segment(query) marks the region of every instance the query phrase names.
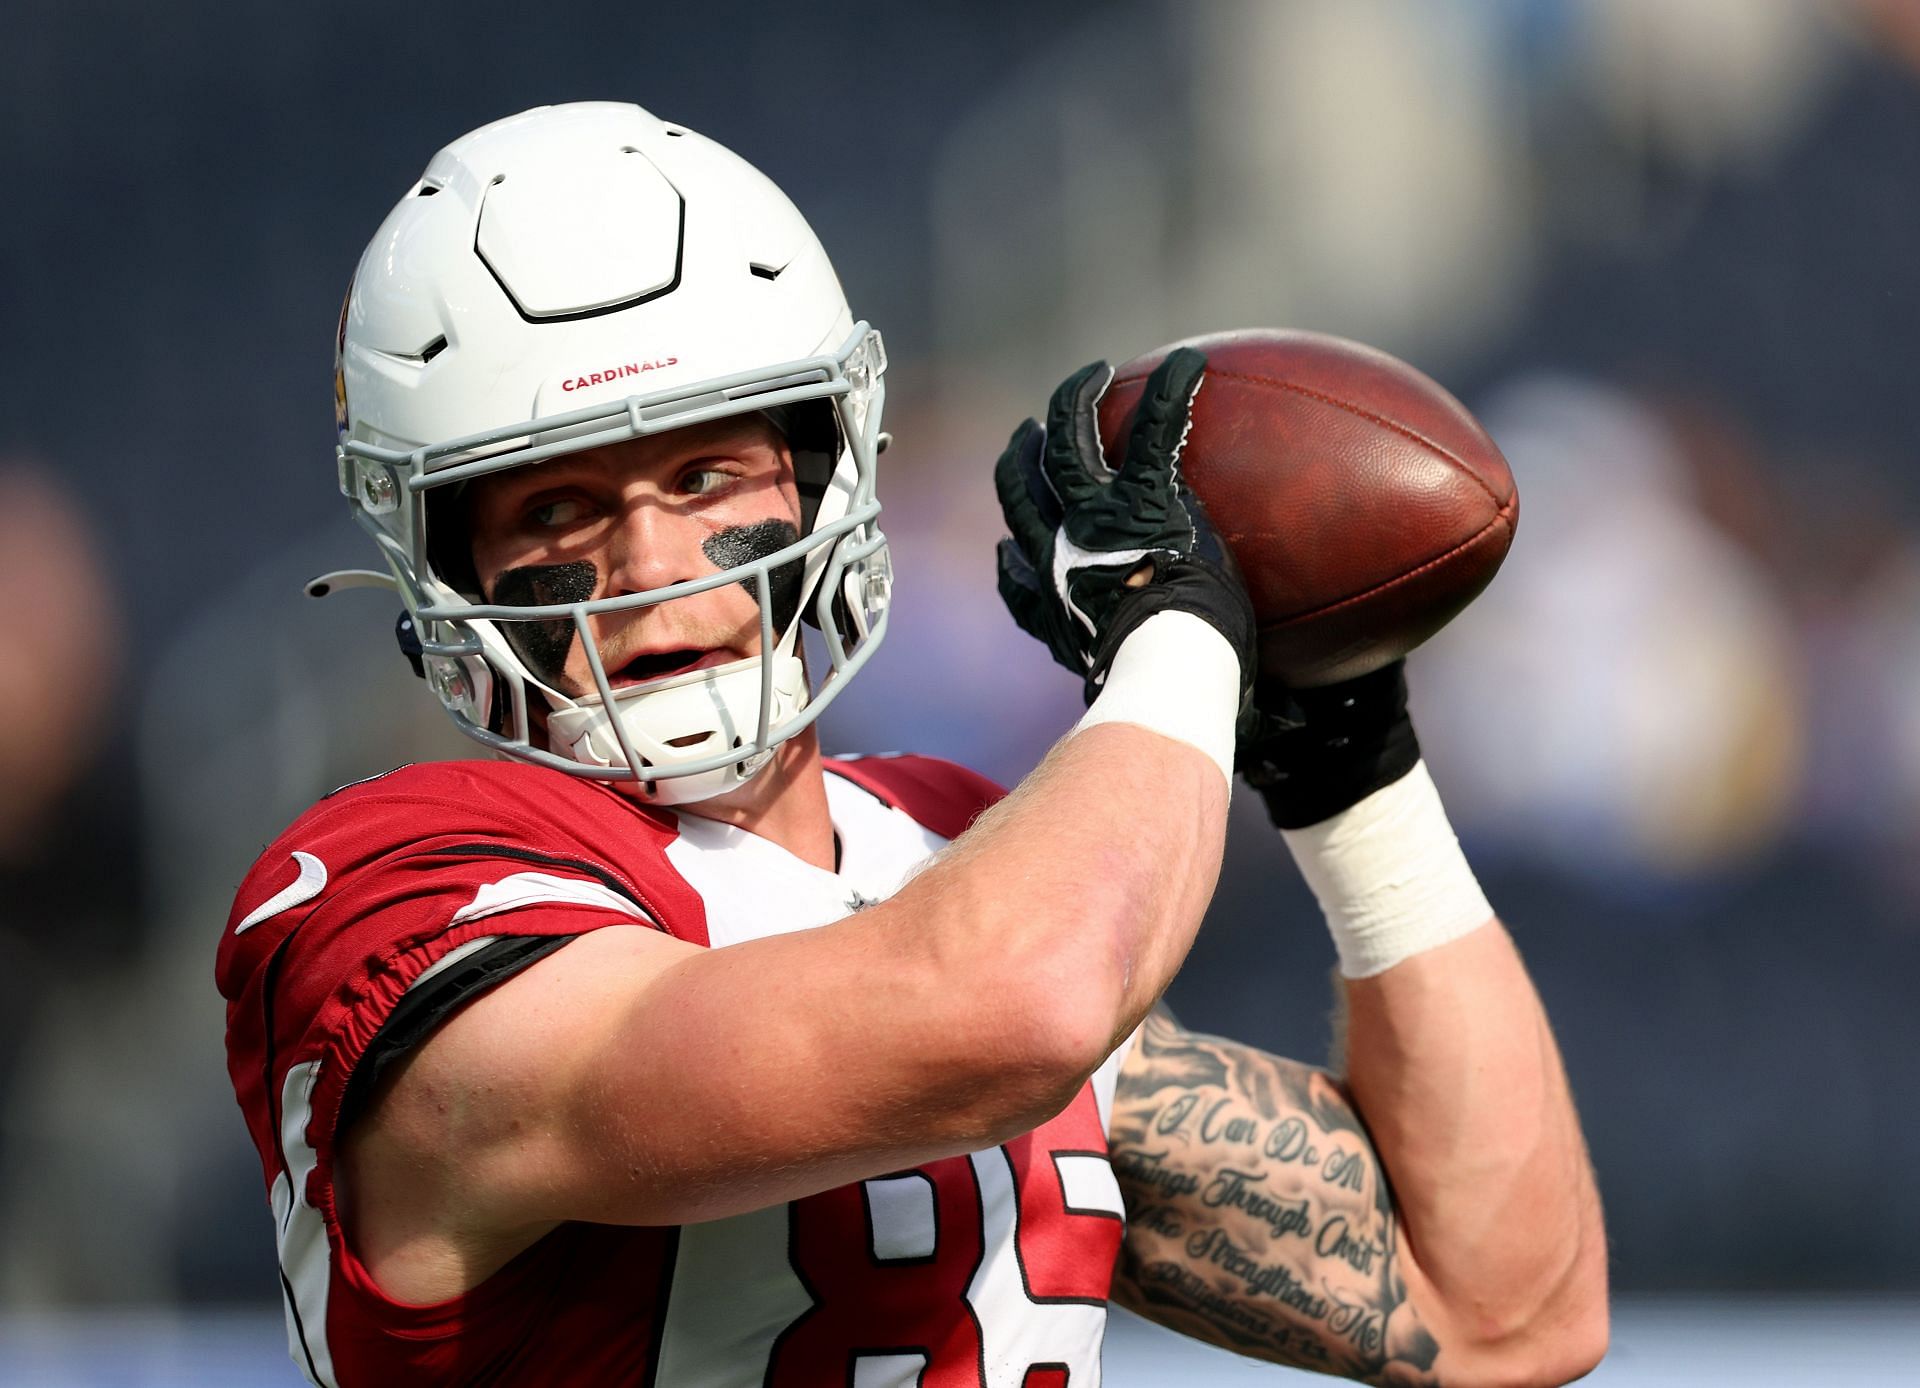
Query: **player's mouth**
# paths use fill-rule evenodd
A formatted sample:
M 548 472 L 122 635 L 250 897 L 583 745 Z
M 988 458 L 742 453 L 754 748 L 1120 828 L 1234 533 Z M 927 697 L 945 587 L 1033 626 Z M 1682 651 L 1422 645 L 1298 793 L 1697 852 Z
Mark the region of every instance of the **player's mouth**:
M 727 648 L 679 648 L 640 654 L 609 673 L 609 683 L 615 690 L 727 663 L 738 658 Z

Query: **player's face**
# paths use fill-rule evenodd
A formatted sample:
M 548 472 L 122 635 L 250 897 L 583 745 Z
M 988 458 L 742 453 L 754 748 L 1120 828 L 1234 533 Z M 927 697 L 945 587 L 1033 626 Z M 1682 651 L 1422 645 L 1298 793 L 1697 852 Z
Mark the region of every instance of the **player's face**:
M 468 513 L 476 574 L 490 602 L 513 605 L 567 603 L 624 596 L 704 576 L 772 552 L 798 539 L 798 504 L 789 448 L 776 430 L 760 415 L 746 415 L 599 448 L 480 478 L 471 488 Z M 612 687 L 618 688 L 756 655 L 760 650 L 757 600 L 742 584 L 727 584 L 702 594 L 593 618 L 596 644 Z M 503 624 L 517 651 L 538 677 L 571 697 L 595 691 L 588 660 L 569 620 Z

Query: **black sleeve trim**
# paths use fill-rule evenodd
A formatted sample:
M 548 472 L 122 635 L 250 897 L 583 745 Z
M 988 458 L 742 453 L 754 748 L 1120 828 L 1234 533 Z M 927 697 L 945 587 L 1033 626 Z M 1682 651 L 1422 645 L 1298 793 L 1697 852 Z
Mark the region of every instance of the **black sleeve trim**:
M 348 1080 L 335 1127 L 336 1140 L 361 1113 L 387 1067 L 425 1039 L 430 1032 L 460 1007 L 580 937 L 576 935 L 508 936 L 489 941 L 437 975 L 409 990 L 400 1000 L 367 1047 Z

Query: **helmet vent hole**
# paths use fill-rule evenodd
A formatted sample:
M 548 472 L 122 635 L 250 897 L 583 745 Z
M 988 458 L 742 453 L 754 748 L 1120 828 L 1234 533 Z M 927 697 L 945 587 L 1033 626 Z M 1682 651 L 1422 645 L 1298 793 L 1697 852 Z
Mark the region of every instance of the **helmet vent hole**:
M 417 355 L 423 364 L 429 363 L 447 347 L 448 343 L 446 336 L 442 335 L 437 337 L 422 347 Z
M 434 196 L 442 190 L 439 186 L 428 183 L 423 183 L 417 191 L 416 196 L 422 198 Z
M 778 267 L 757 263 L 750 263 L 749 269 L 753 275 L 770 281 L 777 280 L 785 267 Z
M 503 172 L 495 175 L 490 181 L 491 185 L 496 186 L 502 184 L 506 181 L 506 176 Z
M 620 147 L 620 152 L 624 154 L 638 154 L 640 151 L 635 147 L 631 145 L 624 145 Z
M 667 740 L 666 746 L 677 748 L 683 748 L 696 745 L 708 739 L 712 734 L 705 732 L 695 732 Z
M 686 134 L 685 129 L 669 126 L 664 129 L 665 136 L 674 137 L 680 137 Z

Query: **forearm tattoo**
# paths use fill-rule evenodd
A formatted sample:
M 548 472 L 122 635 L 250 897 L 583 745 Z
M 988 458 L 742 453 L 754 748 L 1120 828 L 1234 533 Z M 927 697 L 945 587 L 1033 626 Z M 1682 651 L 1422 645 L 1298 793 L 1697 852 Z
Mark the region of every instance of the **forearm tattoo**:
M 1340 1086 L 1324 1072 L 1215 1037 L 1187 1033 L 1159 1008 L 1148 1019 L 1118 1087 L 1111 1130 L 1111 1156 L 1128 1205 L 1128 1233 L 1115 1280 L 1115 1301 L 1177 1331 L 1245 1354 L 1378 1384 L 1435 1384 L 1439 1346 L 1408 1303 L 1391 1192 L 1365 1129 Z

